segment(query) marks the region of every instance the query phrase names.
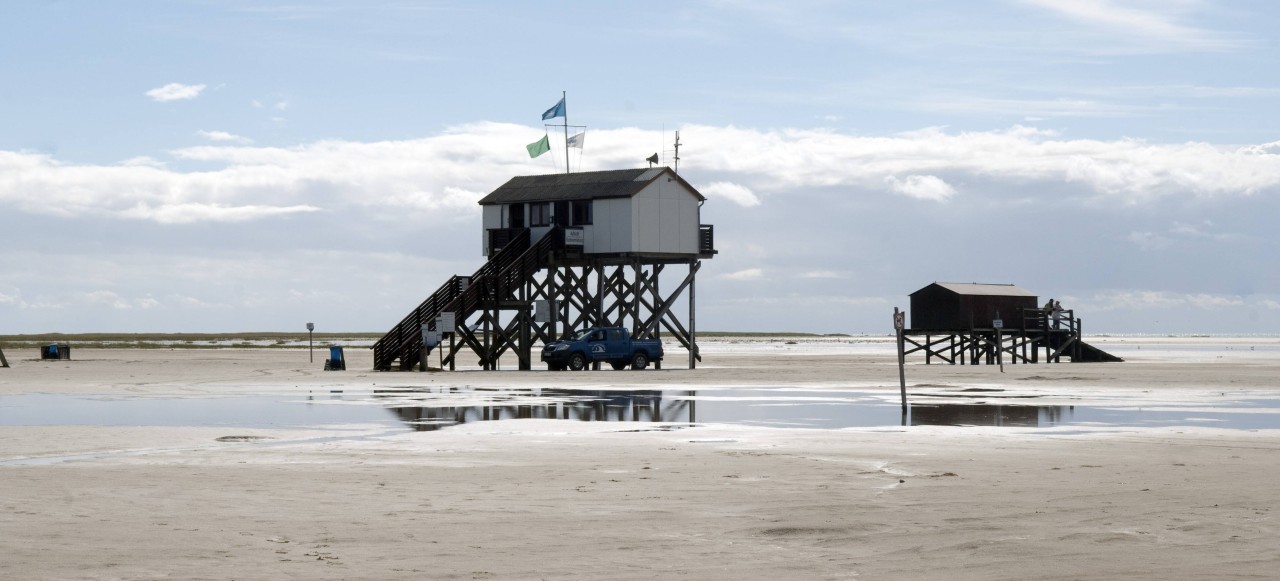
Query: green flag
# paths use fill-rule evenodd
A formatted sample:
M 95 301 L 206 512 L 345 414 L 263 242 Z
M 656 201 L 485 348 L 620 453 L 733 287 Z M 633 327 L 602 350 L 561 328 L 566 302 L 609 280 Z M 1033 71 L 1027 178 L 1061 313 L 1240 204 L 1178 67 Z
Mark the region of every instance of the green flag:
M 526 147 L 531 158 L 535 158 L 550 150 L 549 140 L 549 136 L 544 135 L 544 137 L 537 141 L 526 146 Z

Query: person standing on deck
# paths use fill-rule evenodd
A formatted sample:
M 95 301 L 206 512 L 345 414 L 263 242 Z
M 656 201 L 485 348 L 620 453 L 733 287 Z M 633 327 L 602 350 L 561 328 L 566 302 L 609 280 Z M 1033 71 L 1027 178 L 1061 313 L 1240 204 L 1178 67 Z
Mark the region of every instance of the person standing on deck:
M 1051 310 L 1051 314 L 1053 322 L 1053 328 L 1057 330 L 1060 326 L 1060 322 L 1063 311 L 1060 302 L 1051 300 L 1052 305 Z

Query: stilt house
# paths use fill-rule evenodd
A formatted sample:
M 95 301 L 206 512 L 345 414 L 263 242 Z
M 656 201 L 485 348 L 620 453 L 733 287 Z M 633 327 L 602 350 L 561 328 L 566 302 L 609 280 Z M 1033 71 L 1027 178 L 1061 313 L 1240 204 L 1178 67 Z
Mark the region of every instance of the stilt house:
M 1122 361 L 1082 340 L 1082 323 L 1073 310 L 1054 310 L 1039 307 L 1037 295 L 1011 284 L 953 283 L 935 282 L 910 294 L 910 326 L 903 330 L 904 355 L 923 351 L 926 365 L 936 359 L 951 364 L 993 364 L 1001 360 L 1013 364 L 1039 362 L 1042 350 L 1044 362 L 1059 362 L 1064 355 L 1074 362 Z
M 706 198 L 668 167 L 514 177 L 479 201 L 482 208 L 482 247 L 486 262 L 470 275 L 450 278 L 374 345 L 374 369 L 385 370 L 423 365 L 428 342 L 449 340 L 442 363 L 451 367 L 464 349 L 475 353 L 483 370 L 496 369 L 503 353 L 515 353 L 519 370 L 533 368 L 534 346 L 591 326 L 626 326 L 633 337 L 669 339 L 688 350 L 690 369 L 701 359 L 696 340 L 696 274 L 703 260 L 716 256 L 713 225 L 701 224 L 701 208 Z M 660 284 L 660 274 L 687 267 L 677 284 Z M 687 297 L 687 306 L 676 304 L 681 296 Z

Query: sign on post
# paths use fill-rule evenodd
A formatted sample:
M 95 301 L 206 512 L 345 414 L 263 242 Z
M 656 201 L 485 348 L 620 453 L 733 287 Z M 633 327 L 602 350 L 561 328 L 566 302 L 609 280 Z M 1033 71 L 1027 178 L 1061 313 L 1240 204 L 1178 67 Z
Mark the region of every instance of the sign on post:
M 1003 360 L 1002 361 L 1003 345 L 1003 340 L 1001 331 L 1003 327 L 1003 319 L 997 318 L 992 321 L 993 327 L 996 331 L 996 353 L 997 361 L 1001 373 L 1004 373 Z M 997 312 L 997 317 L 999 316 Z
M 537 323 L 548 323 L 552 322 L 552 313 L 558 309 L 558 301 L 552 300 L 541 300 L 534 300 L 534 321 Z
M 452 334 L 456 326 L 456 314 L 452 312 L 445 312 L 438 316 L 436 320 L 436 329 L 442 334 Z
M 424 346 L 429 350 L 439 345 L 441 336 L 439 331 L 430 329 L 429 324 L 423 324 L 421 327 L 421 334 Z

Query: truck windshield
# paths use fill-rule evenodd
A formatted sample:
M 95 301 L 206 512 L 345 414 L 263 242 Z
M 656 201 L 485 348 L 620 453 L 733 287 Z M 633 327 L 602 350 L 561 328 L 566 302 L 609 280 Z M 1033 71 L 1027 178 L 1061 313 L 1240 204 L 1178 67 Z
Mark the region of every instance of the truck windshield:
M 585 329 L 587 330 L 580 331 L 572 336 L 572 340 L 586 340 L 592 331 L 592 329 Z

